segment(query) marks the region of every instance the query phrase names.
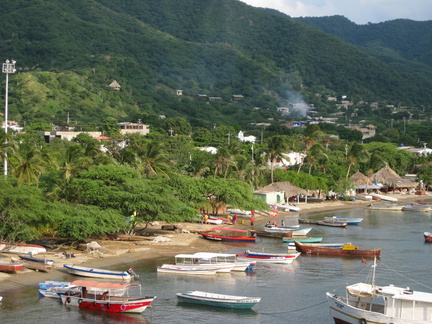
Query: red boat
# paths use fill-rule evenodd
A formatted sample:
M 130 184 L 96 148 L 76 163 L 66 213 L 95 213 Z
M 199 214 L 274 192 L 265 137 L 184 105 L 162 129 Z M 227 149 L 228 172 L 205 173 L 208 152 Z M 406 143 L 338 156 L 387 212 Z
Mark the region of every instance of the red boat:
M 141 297 L 141 285 L 137 283 L 130 283 L 124 284 L 82 280 L 77 280 L 69 283 L 80 288 L 80 293 L 76 294 L 66 293 L 65 295 L 61 295 L 62 303 L 67 306 L 76 306 L 82 308 L 87 308 L 117 313 L 119 312 L 140 313 L 146 309 L 156 297 Z M 126 295 L 130 287 L 139 287 L 140 292 L 139 297 L 119 296 L 114 293 L 124 288 Z M 90 293 L 96 289 L 99 291 L 106 291 L 103 293 Z
M 424 232 L 424 237 L 426 242 L 432 242 L 432 233 L 428 232 Z
M 253 235 L 246 235 L 250 232 L 247 230 L 236 229 L 222 228 L 212 228 L 210 231 L 202 233 L 201 234 L 205 239 L 217 241 L 243 242 L 255 242 L 257 238 Z
M 0 272 L 12 272 L 23 271 L 24 269 L 24 268 L 23 264 L 18 263 L 6 262 L 1 261 L 0 264 Z
M 294 241 L 297 251 L 300 252 L 310 254 L 328 255 L 341 256 L 368 257 L 379 257 L 381 249 L 358 249 L 358 247 L 349 243 L 345 244 L 341 247 L 330 247 L 316 246 L 312 244 L 303 244 L 297 241 Z

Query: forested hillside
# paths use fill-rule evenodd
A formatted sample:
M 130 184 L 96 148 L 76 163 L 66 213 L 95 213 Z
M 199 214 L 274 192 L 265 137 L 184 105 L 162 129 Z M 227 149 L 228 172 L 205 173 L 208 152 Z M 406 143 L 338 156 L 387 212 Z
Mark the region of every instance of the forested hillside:
M 49 123 L 64 119 L 67 113 L 79 124 L 99 124 L 104 117 L 115 117 L 121 121 L 152 120 L 159 115 L 186 117 L 193 127 L 210 127 L 215 124 L 235 124 L 244 125 L 276 117 L 276 107 L 296 102 L 314 103 L 317 108 L 323 103 L 315 97 L 315 93 L 326 95 L 346 95 L 357 100 L 398 102 L 423 106 L 426 111 L 430 110 L 432 78 L 432 72 L 419 66 L 414 71 L 408 61 L 383 62 L 369 55 L 363 50 L 287 16 L 254 8 L 235 0 L 216 0 L 210 1 L 192 0 L 176 1 L 132 0 L 128 1 L 108 0 L 43 1 L 6 0 L 1 14 L 0 51 L 4 57 L 16 60 L 18 73 L 10 79 L 10 114 L 12 119 L 29 125 L 37 121 Z M 222 98 L 219 102 L 206 102 L 196 99 L 198 93 Z M 116 79 L 122 87 L 118 93 L 106 86 Z M 233 105 L 232 95 L 243 95 L 243 100 Z M 175 89 L 182 89 L 184 94 L 181 98 L 175 95 Z M 251 112 L 253 107 L 261 108 Z

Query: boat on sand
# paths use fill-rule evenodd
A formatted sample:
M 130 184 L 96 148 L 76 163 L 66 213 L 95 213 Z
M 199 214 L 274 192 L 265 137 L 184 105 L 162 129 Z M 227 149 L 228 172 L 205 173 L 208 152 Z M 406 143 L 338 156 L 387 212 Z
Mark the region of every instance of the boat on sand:
M 237 229 L 223 228 L 213 228 L 209 231 L 203 232 L 200 234 L 206 239 L 216 241 L 242 242 L 256 242 L 256 237 L 252 235 L 248 235 L 250 231 L 246 230 Z
M 179 302 L 186 302 L 205 305 L 229 308 L 244 309 L 251 308 L 262 299 L 259 297 L 253 297 L 239 296 L 218 294 L 206 292 L 198 291 L 190 291 L 183 293 L 176 293 Z

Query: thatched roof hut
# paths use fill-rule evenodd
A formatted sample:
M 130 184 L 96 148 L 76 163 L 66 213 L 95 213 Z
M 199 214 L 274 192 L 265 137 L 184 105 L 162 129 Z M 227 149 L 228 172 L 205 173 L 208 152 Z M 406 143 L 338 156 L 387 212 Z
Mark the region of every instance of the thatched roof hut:
M 373 185 L 371 179 L 359 171 L 357 171 L 351 178 L 351 179 L 355 186 L 360 186 Z
M 299 187 L 292 185 L 290 182 L 286 181 L 284 182 L 276 182 L 269 185 L 261 188 L 255 191 L 255 193 L 263 193 L 275 191 L 283 191 L 284 193 L 285 198 L 289 198 L 293 196 L 302 195 L 307 195 L 307 191 Z
M 393 188 L 415 188 L 418 184 L 412 181 L 403 179 L 393 170 L 388 166 L 386 166 L 375 173 L 371 178 L 373 182 L 380 182 Z

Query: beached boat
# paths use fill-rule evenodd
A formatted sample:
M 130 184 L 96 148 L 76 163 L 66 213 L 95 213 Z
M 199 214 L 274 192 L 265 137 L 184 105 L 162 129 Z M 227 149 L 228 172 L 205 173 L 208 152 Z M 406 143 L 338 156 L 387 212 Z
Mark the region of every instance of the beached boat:
M 282 239 L 284 243 L 292 243 L 297 240 L 298 241 L 304 243 L 317 243 L 322 241 L 324 239 L 321 237 L 309 237 L 303 236 L 305 237 L 283 237 Z
M 207 223 L 209 224 L 220 225 L 224 223 L 223 219 L 219 218 L 210 217 L 207 219 Z
M 11 243 L 1 242 L 0 245 L 0 252 L 4 253 L 23 254 L 32 254 L 42 253 L 46 252 L 46 248 L 42 246 L 38 245 L 29 244 L 21 243 Z
M 426 242 L 432 242 L 432 233 L 428 232 L 424 232 L 424 238 Z
M 432 207 L 423 205 L 405 205 L 407 206 L 403 206 L 402 211 L 406 211 L 423 212 L 430 212 L 432 209 Z
M 186 302 L 219 307 L 231 308 L 242 309 L 251 308 L 262 299 L 259 297 L 254 297 L 238 296 L 218 294 L 206 292 L 198 291 L 189 291 L 185 293 L 176 293 L 179 302 Z
M 375 193 L 371 194 L 371 195 L 374 200 L 381 200 L 393 202 L 397 202 L 399 200 L 396 198 L 380 194 L 376 194 Z
M 24 267 L 22 263 L 17 263 L 2 261 L 0 261 L 0 272 L 8 272 L 12 273 L 25 270 L 24 269 Z
M 326 293 L 331 315 L 336 323 L 356 324 L 360 323 L 405 324 L 426 324 L 432 323 L 432 293 L 421 292 L 412 290 L 409 288 L 403 288 L 392 285 L 386 286 L 377 286 L 375 283 L 375 277 L 376 261 L 372 266 L 373 273 L 371 282 L 367 283 L 362 282 L 347 286 L 345 294 Z
M 331 216 L 333 217 L 326 217 L 325 216 L 324 221 L 336 223 L 345 223 L 348 225 L 356 225 L 360 224 L 363 220 L 363 218 L 345 217 Z
M 76 265 L 64 264 L 63 266 L 67 269 L 68 273 L 75 275 L 87 277 L 100 278 L 111 279 L 126 280 L 130 280 L 136 275 L 132 268 L 131 268 L 126 271 L 120 271 L 101 269 L 97 268 L 87 267 Z
M 24 261 L 33 262 L 35 263 L 39 263 L 47 265 L 52 266 L 55 262 L 56 261 L 42 258 L 36 258 L 30 255 L 18 255 L 18 257 Z
M 277 209 L 278 210 L 285 211 L 289 211 L 296 212 L 300 211 L 300 207 L 290 204 L 287 205 L 283 204 L 276 204 L 274 205 Z
M 372 200 L 372 196 L 367 194 L 356 194 L 354 197 L 359 200 L 367 201 L 371 201 Z
M 313 244 L 306 244 L 299 242 L 295 241 L 296 249 L 299 252 L 310 254 L 328 255 L 341 256 L 364 257 L 377 257 L 380 255 L 381 249 L 358 249 L 358 247 L 349 243 L 345 244 L 340 248 L 327 247 L 317 246 Z
M 252 235 L 248 235 L 249 231 L 245 230 L 238 229 L 220 228 L 212 228 L 211 230 L 206 232 L 202 232 L 201 234 L 205 239 L 217 241 L 241 242 L 256 242 L 256 237 Z
M 329 247 L 338 248 L 342 248 L 345 243 L 313 243 L 314 246 L 321 247 Z M 294 242 L 290 243 L 288 243 L 288 250 L 296 250 L 296 246 Z
M 249 216 L 253 213 L 250 211 L 246 211 L 238 209 L 229 209 L 227 212 L 231 214 L 235 214 L 240 215 Z
M 271 263 L 288 264 L 293 262 L 301 253 L 273 253 L 257 252 L 246 250 L 245 253 L 237 255 L 239 260 L 253 260 L 259 263 Z
M 320 220 L 316 222 L 317 225 L 326 226 L 335 227 L 339 227 L 346 228 L 347 224 L 348 223 L 339 223 L 331 221 Z
M 86 308 L 106 311 L 109 312 L 117 312 L 140 313 L 144 311 L 152 302 L 156 298 L 155 296 L 147 297 L 143 297 L 141 294 L 141 285 L 137 283 L 127 283 L 123 284 L 81 280 L 70 282 L 78 287 L 80 292 L 78 295 L 66 294 L 61 296 L 62 303 L 66 306 L 76 306 L 82 308 Z M 129 290 L 134 287 L 139 289 L 139 297 L 133 297 L 129 296 Z M 123 289 L 127 292 L 125 296 L 114 296 L 111 292 L 119 289 Z M 105 290 L 104 294 L 91 294 L 87 293 L 92 289 Z
M 264 231 L 266 232 L 273 233 L 286 233 L 299 229 L 299 226 L 301 225 L 285 226 L 267 225 L 264 227 Z
M 30 255 L 19 255 L 19 257 L 22 261 L 23 264 L 25 268 L 39 271 L 48 272 L 52 270 L 52 267 L 54 263 L 54 260 L 50 260 L 41 258 L 37 258 L 33 257 Z

